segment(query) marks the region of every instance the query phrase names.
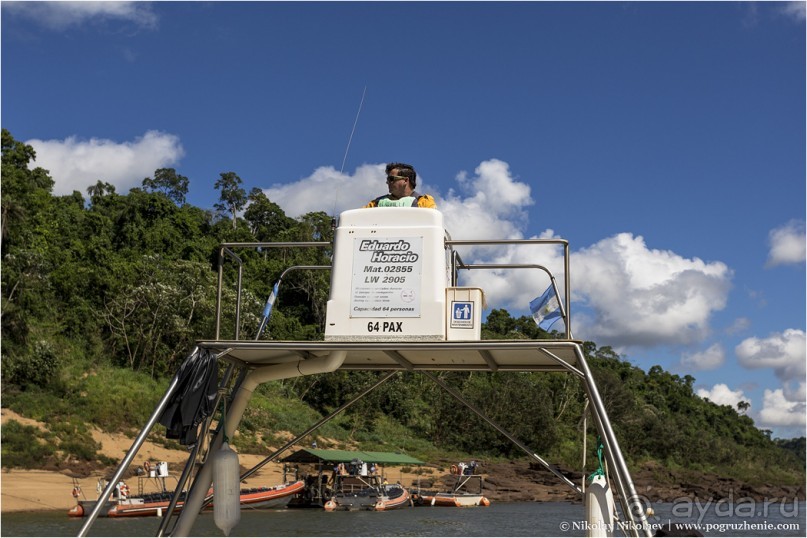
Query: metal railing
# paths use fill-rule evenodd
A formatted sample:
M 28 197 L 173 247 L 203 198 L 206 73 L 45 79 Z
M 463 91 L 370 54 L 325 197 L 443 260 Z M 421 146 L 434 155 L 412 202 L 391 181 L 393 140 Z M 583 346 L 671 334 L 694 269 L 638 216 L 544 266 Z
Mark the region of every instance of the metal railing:
M 444 241 L 450 265 L 451 285 L 456 285 L 459 270 L 531 269 L 536 269 L 546 273 L 557 297 L 565 328 L 564 335 L 567 340 L 572 338 L 570 318 L 570 304 L 571 300 L 569 244 L 567 240 L 559 239 L 520 239 L 498 240 L 453 240 L 447 232 Z M 545 265 L 516 263 L 509 264 L 489 263 L 466 264 L 454 248 L 458 246 L 486 246 L 519 246 L 540 245 L 561 246 L 563 250 L 563 298 L 561 299 L 556 280 L 551 271 Z M 333 242 L 318 241 L 320 242 L 233 242 L 220 244 L 218 260 L 218 277 L 215 334 L 215 340 L 220 340 L 221 324 L 224 263 L 228 258 L 237 264 L 235 320 L 234 340 L 239 340 L 240 327 L 243 269 L 244 262 L 234 251 L 234 249 L 250 248 L 259 249 L 300 248 L 334 248 Z M 317 265 L 294 265 L 284 270 L 277 282 L 279 283 L 287 273 L 293 270 L 327 269 L 331 266 Z
M 222 296 L 224 263 L 227 256 L 237 263 L 237 279 L 235 321 L 235 340 L 239 340 L 240 317 L 242 288 L 243 260 L 233 252 L 233 249 L 242 248 L 323 248 L 332 247 L 332 242 L 233 242 L 220 244 L 218 260 L 218 277 L 216 311 L 215 340 L 220 340 Z

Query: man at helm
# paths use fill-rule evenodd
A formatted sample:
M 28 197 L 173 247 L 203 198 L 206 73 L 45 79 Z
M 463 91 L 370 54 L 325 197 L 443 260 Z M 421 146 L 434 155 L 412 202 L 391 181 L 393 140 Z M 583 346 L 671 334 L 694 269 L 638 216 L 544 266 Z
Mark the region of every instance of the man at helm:
M 386 167 L 386 177 L 389 193 L 372 200 L 364 208 L 385 207 L 408 207 L 437 208 L 433 197 L 427 194 L 420 194 L 415 191 L 417 174 L 412 165 L 404 163 L 388 163 Z

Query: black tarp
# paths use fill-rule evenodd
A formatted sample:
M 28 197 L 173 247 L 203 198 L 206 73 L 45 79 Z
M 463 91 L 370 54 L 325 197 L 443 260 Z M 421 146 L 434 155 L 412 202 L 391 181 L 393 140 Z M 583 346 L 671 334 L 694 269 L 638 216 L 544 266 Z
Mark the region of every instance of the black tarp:
M 178 372 L 178 385 L 166 408 L 159 419 L 159 423 L 167 428 L 166 437 L 170 439 L 177 439 L 182 444 L 188 446 L 195 445 L 198 435 L 198 426 L 209 416 L 213 413 L 217 392 L 217 363 L 215 353 L 208 349 L 196 348 L 183 362 Z

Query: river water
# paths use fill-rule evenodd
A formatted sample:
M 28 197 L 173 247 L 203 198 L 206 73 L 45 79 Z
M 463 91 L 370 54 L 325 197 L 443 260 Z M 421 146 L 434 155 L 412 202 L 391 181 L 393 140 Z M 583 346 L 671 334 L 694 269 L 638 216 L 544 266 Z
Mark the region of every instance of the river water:
M 493 503 L 488 507 L 464 508 L 420 507 L 384 512 L 326 512 L 314 509 L 278 510 L 243 510 L 240 524 L 230 532 L 230 536 L 324 536 L 482 536 L 521 537 L 546 536 L 586 536 L 584 505 L 577 503 L 544 502 L 540 503 Z M 655 516 L 648 519 L 652 529 L 670 522 L 694 525 L 706 536 L 805 536 L 805 502 L 771 502 L 767 504 L 750 502 L 746 503 L 694 504 L 654 503 Z M 76 536 L 85 520 L 66 517 L 64 512 L 6 513 L 0 520 L 0 535 L 5 536 Z M 155 536 L 161 519 L 155 518 L 98 518 L 90 531 L 89 536 Z M 192 532 L 193 536 L 224 536 L 215 525 L 212 513 L 204 513 L 198 517 Z

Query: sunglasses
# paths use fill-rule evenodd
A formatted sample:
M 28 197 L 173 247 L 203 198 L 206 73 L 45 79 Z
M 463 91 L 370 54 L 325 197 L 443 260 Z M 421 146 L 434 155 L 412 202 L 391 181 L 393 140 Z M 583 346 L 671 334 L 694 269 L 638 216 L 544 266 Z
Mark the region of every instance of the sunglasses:
M 408 178 L 403 176 L 388 175 L 386 179 L 388 183 L 392 183 L 398 180 L 408 180 Z

